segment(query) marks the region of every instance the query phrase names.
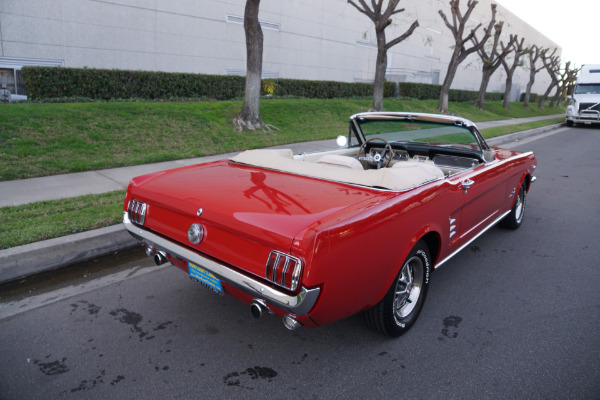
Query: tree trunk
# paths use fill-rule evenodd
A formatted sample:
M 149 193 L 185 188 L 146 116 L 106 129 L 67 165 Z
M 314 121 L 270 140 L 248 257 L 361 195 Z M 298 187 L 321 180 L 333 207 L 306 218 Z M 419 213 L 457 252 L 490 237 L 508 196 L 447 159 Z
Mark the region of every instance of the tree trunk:
M 513 71 L 507 72 L 506 85 L 503 102 L 503 107 L 508 110 L 510 107 L 510 97 L 512 89 L 512 82 L 514 73 L 514 69 Z
M 448 107 L 449 95 L 449 91 L 453 80 L 457 71 L 460 61 L 457 55 L 453 55 L 451 59 L 449 64 L 447 73 L 441 88 L 438 109 L 438 111 L 445 114 L 449 113 Z
M 539 100 L 538 102 L 538 106 L 539 108 L 543 108 L 543 106 L 549 95 L 552 90 L 556 84 L 555 81 L 554 83 L 553 81 L 544 94 Z
M 526 87 L 526 92 L 524 98 L 524 102 L 523 106 L 528 109 L 529 109 L 530 96 L 531 90 L 535 80 L 535 70 L 532 71 L 534 72 L 530 72 L 530 78 L 528 83 Z
M 491 77 L 494 72 L 492 68 L 487 67 L 482 69 L 482 78 L 478 95 L 477 102 L 477 106 L 480 110 L 484 110 L 485 97 L 487 88 Z
M 377 37 L 378 49 L 376 63 L 372 109 L 374 111 L 383 111 L 383 99 L 385 75 L 387 64 L 387 51 L 385 47 L 386 40 L 384 31 L 377 32 Z
M 554 107 L 561 95 L 562 95 L 563 91 L 561 87 L 557 87 L 557 91 L 553 97 L 549 105 L 551 108 Z
M 244 27 L 246 39 L 247 58 L 246 79 L 246 83 L 244 101 L 241 113 L 239 117 L 241 124 L 252 130 L 261 127 L 263 124 L 259 116 L 259 106 L 261 87 L 262 64 L 263 52 L 263 33 L 258 18 L 260 0 L 247 0 L 246 5 L 244 19 Z

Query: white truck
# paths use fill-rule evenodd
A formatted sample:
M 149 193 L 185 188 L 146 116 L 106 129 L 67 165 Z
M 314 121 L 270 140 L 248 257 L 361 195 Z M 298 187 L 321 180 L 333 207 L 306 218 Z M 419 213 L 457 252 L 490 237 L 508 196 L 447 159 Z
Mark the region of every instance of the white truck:
M 580 70 L 572 96 L 568 96 L 572 100 L 572 104 L 567 107 L 566 114 L 566 120 L 567 126 L 571 127 L 577 124 L 600 124 L 600 65 L 584 65 Z

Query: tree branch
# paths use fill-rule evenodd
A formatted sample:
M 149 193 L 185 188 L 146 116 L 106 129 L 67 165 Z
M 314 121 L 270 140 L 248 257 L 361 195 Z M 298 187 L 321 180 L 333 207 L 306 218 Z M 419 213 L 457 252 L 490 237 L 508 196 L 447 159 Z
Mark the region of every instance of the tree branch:
M 358 5 L 352 0 L 347 0 L 347 2 L 353 6 L 360 12 L 364 14 L 372 20 L 375 21 L 375 16 L 372 11 L 363 0 L 358 0 L 360 3 L 364 8 L 362 8 Z
M 386 50 L 392 47 L 401 42 L 410 36 L 413 32 L 419 25 L 418 21 L 414 21 L 410 28 L 403 34 L 395 39 L 389 42 L 385 45 Z

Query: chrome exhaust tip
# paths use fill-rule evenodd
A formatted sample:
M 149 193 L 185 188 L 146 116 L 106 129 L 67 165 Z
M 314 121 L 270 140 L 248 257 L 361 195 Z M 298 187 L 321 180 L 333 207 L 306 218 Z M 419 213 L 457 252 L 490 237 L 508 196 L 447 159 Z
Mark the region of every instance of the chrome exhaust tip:
M 258 319 L 259 318 L 263 315 L 271 312 L 270 310 L 264 301 L 259 299 L 254 299 L 250 307 L 251 312 L 254 318 Z
M 164 253 L 160 252 L 156 252 L 154 255 L 154 261 L 157 266 L 158 266 L 166 262 L 167 260 L 166 256 Z
M 157 253 L 156 252 L 152 247 L 148 246 L 145 245 L 145 252 L 148 257 L 155 257 L 153 256 Z
M 282 321 L 285 327 L 286 328 L 291 331 L 296 330 L 301 327 L 302 327 L 302 324 L 290 316 L 288 315 L 287 315 L 282 318 Z

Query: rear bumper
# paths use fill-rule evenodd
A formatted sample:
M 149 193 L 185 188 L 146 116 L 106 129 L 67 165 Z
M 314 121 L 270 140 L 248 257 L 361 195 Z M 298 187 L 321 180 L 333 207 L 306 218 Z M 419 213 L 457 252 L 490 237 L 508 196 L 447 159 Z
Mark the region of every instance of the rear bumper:
M 220 263 L 207 258 L 184 246 L 155 234 L 144 228 L 133 224 L 129 218 L 128 213 L 124 212 L 123 222 L 128 232 L 138 240 L 146 245 L 175 257 L 192 262 L 211 272 L 222 281 L 256 298 L 261 299 L 272 305 L 297 316 L 306 315 L 311 311 L 317 300 L 320 292 L 320 288 L 307 289 L 302 287 L 297 295 L 289 295 L 273 288 L 255 279 L 242 274 Z

